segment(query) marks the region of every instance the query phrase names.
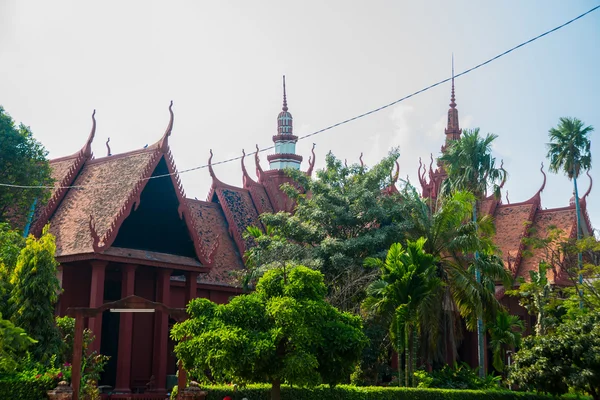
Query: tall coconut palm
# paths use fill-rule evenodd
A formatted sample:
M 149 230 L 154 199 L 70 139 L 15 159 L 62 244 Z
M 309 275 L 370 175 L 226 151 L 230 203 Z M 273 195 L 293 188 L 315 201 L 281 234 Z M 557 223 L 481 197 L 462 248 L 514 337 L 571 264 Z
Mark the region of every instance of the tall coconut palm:
M 496 370 L 500 372 L 504 371 L 506 352 L 511 349 L 520 346 L 520 342 L 524 326 L 523 321 L 518 316 L 510 315 L 506 310 L 498 313 L 495 320 L 488 324 L 488 330 L 490 334 L 490 345 L 493 356 L 493 365 Z
M 430 321 L 421 321 L 426 327 L 436 321 L 440 321 L 441 332 L 437 329 L 429 329 L 422 337 L 422 356 L 429 361 L 445 361 L 451 364 L 456 360 L 458 343 L 462 337 L 461 317 L 463 317 L 469 330 L 476 330 L 479 315 L 484 315 L 487 320 L 493 320 L 500 305 L 494 295 L 494 286 L 499 280 L 510 288 L 512 276 L 505 270 L 501 259 L 495 255 L 495 248 L 491 239 L 494 227 L 491 217 L 487 215 L 479 217 L 477 222 L 469 221 L 472 213 L 472 207 L 475 197 L 470 192 L 457 192 L 442 198 L 433 211 L 419 196 L 413 188 L 403 191 L 403 202 L 409 214 L 406 219 L 413 222 L 407 233 L 412 238 L 423 237 L 427 239 L 423 249 L 437 259 L 437 273 L 444 284 L 436 297 L 438 306 L 427 317 Z M 476 265 L 484 272 L 482 282 L 477 282 L 473 270 L 473 259 L 468 255 L 476 252 L 480 255 Z
M 498 135 L 488 134 L 484 137 L 480 136 L 478 127 L 464 132 L 461 139 L 452 143 L 447 150 L 439 159 L 448 175 L 442 186 L 443 192 L 447 194 L 456 191 L 469 191 L 476 197 L 472 207 L 473 222 L 477 222 L 477 202 L 487 194 L 488 188 L 491 188 L 494 195 L 499 198 L 500 192 L 500 183 L 505 177 L 505 170 L 496 167 L 496 161 L 491 152 L 491 145 Z M 484 343 L 484 332 L 482 315 L 480 314 L 477 325 L 479 371 L 481 376 L 485 376 Z M 482 282 L 481 270 L 478 266 L 479 253 L 475 251 L 475 273 L 477 282 Z
M 576 212 L 577 224 L 577 238 L 580 239 L 582 234 L 580 208 L 577 183 L 577 179 L 583 169 L 586 171 L 590 169 L 592 163 L 590 150 L 591 142 L 588 136 L 595 129 L 591 126 L 584 126 L 583 122 L 576 118 L 563 117 L 559 119 L 558 127 L 549 129 L 550 143 L 547 144 L 548 148 L 548 152 L 547 157 L 550 161 L 550 171 L 557 173 L 562 171 L 568 176 L 569 180 L 573 180 Z M 581 270 L 581 252 L 578 255 L 578 265 Z M 580 273 L 579 278 L 579 283 L 582 284 L 582 276 Z
M 416 242 L 408 241 L 406 248 L 399 243 L 392 245 L 389 250 L 385 262 L 379 259 L 369 258 L 365 261 L 366 266 L 380 268 L 382 277 L 367 288 L 367 297 L 363 303 L 363 308 L 369 312 L 373 312 L 388 317 L 390 321 L 390 333 L 398 358 L 399 383 L 401 380 L 401 353 L 405 352 L 405 385 L 410 387 L 416 361 L 416 337 L 424 329 L 416 322 L 428 314 L 432 313 L 435 306 L 434 298 L 442 283 L 436 273 L 436 258 L 423 250 L 426 238 L 419 238 Z

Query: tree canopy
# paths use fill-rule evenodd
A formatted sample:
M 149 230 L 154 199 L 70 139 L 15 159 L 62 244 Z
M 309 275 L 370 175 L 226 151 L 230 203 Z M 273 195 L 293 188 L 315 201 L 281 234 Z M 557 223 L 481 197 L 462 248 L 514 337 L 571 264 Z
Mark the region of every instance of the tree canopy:
M 522 348 L 515 355 L 515 359 L 510 372 L 510 379 L 523 388 L 545 392 L 555 395 L 560 395 L 568 392 L 569 388 L 590 393 L 595 400 L 600 399 L 600 313 L 594 312 L 578 317 L 561 325 L 552 334 L 531 336 L 524 339 Z
M 548 152 L 547 156 L 550 161 L 550 171 L 557 173 L 562 170 L 570 180 L 579 177 L 581 170 L 589 170 L 591 167 L 591 151 L 590 153 L 591 142 L 588 136 L 595 129 L 591 126 L 584 126 L 583 122 L 576 118 L 560 117 L 558 126 L 549 130 L 550 143 L 547 144 L 548 148 Z
M 277 269 L 270 270 L 260 279 L 253 293 L 234 297 L 228 304 L 218 305 L 206 299 L 194 299 L 188 305 L 189 320 L 174 325 L 172 337 L 178 341 L 174 351 L 192 376 L 201 377 L 208 370 L 212 379 L 219 382 L 269 382 L 273 384 L 272 399 L 280 399 L 280 384 L 285 382 L 297 385 L 334 384 L 347 381 L 366 343 L 359 317 L 338 310 L 325 301 L 326 287 L 321 273 L 300 265 L 288 271 Z
M 370 273 L 363 268 L 364 259 L 368 257 L 384 257 L 391 244 L 404 240 L 407 226 L 405 207 L 398 193 L 383 193 L 394 181 L 395 162 L 399 155 L 397 151 L 393 151 L 372 169 L 358 164 L 347 166 L 329 152 L 326 158 L 326 168 L 317 172 L 317 179 L 313 179 L 298 171 L 288 171 L 304 190 L 300 191 L 289 185 L 283 187 L 286 193 L 296 201 L 297 206 L 294 214 L 281 212 L 276 214 L 263 214 L 260 219 L 268 227 L 266 235 L 257 229 L 251 230 L 257 245 L 246 253 L 251 271 L 280 267 L 287 262 L 309 264 L 322 272 L 328 285 L 328 297 L 332 304 L 342 309 L 357 311 L 364 296 L 364 288 L 377 277 L 377 271 Z
M 14 185 L 27 186 L 47 186 L 53 184 L 50 167 L 46 158 L 47 152 L 41 143 L 34 138 L 30 128 L 23 124 L 17 125 L 7 112 L 0 105 L 0 182 Z M 23 227 L 34 201 L 44 202 L 49 194 L 48 189 L 34 188 L 21 188 L 0 186 L 0 222 L 11 222 L 14 227 Z

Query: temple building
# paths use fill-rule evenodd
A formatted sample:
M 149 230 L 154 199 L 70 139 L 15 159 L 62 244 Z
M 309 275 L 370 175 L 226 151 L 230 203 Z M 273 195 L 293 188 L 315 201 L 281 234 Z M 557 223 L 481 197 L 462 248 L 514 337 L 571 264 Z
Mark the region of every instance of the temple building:
M 50 223 L 50 232 L 56 236 L 56 255 L 63 292 L 56 310 L 63 316 L 69 307 L 93 307 L 134 295 L 175 308 L 185 307 L 191 298 L 204 297 L 221 304 L 241 292 L 230 273 L 244 268 L 243 255 L 249 245 L 243 234 L 248 226 L 261 226 L 258 216 L 264 212 L 293 211 L 294 204 L 279 187 L 285 182 L 292 183 L 284 168 L 300 169 L 303 158 L 294 151 L 298 137 L 293 134 L 293 118 L 288 108 L 284 77 L 283 107 L 277 118 L 277 133 L 273 136 L 274 153 L 267 156 L 270 168 L 262 170 L 257 150 L 254 155 L 256 163 L 256 178 L 251 177 L 241 159 L 243 178 L 241 187 L 225 184 L 218 179 L 212 167 L 212 150 L 208 161 L 212 183 L 206 202 L 187 198 L 181 184 L 169 145 L 175 118 L 170 105 L 170 119 L 164 133 L 154 145 L 121 154 L 94 157 L 91 150 L 96 131 L 95 115 L 88 139 L 77 153 L 50 161 L 55 182 L 49 202 L 37 208 L 30 232 L 39 237 L 45 224 Z M 89 319 L 87 326 L 96 337 L 93 349 L 111 357 L 100 383 L 114 387 L 115 391 L 125 393 L 143 390 L 151 380 L 156 393 L 166 392 L 168 377 L 176 374 L 176 363 L 169 331 L 174 321 L 160 311 L 153 313 L 110 313 Z M 528 227 L 533 226 L 542 234 L 554 225 L 573 237 L 576 233 L 575 203 L 556 209 L 542 209 L 540 196 L 545 184 L 545 173 L 544 181 L 530 199 L 515 204 L 491 196 L 484 199 L 480 209 L 496 218 L 496 240 L 507 268 L 517 277 L 528 277 L 528 271 L 535 269 L 542 254 L 533 251 L 533 257 L 524 257 L 522 238 L 528 235 Z M 446 176 L 442 166 L 433 167 L 433 155 L 429 169 L 419 166 L 419 179 L 424 197 L 437 198 L 441 183 Z M 453 141 L 461 138 L 453 81 L 450 107 L 442 152 Z M 581 198 L 584 232 L 591 232 L 591 225 L 585 208 L 589 189 Z M 548 271 L 551 282 L 560 283 L 566 279 L 563 271 Z M 315 161 L 314 145 L 306 173 L 312 175 Z M 501 299 L 513 309 L 524 315 L 509 299 Z M 503 292 L 498 289 L 497 298 L 502 298 Z
M 493 216 L 496 230 L 494 240 L 501 253 L 505 268 L 510 271 L 517 285 L 520 279 L 530 280 L 530 271 L 537 271 L 539 263 L 546 258 L 545 248 L 528 248 L 522 240 L 532 235 L 542 238 L 546 238 L 551 229 L 562 230 L 564 239 L 577 237 L 577 223 L 575 201 L 574 195 L 567 206 L 550 209 L 542 208 L 541 195 L 546 185 L 546 174 L 541 164 L 541 181 L 539 189 L 528 199 L 515 203 L 509 201 L 507 192 L 504 193 L 506 201 L 493 195 L 485 196 L 479 203 L 478 213 Z M 439 196 L 442 183 L 447 176 L 442 165 L 438 164 L 434 167 L 434 157 L 432 154 L 428 170 L 420 161 L 418 175 L 423 197 L 435 201 Z M 441 148 L 442 154 L 453 141 L 460 140 L 462 132 L 459 125 L 458 113 L 455 95 L 454 77 L 453 76 L 447 123 L 445 130 L 445 141 Z M 531 333 L 534 320 L 514 297 L 505 296 L 505 288 L 499 284 L 496 288 L 496 297 L 512 314 L 517 315 L 525 322 L 526 334 Z M 473 366 L 477 366 L 477 339 L 474 333 L 466 332 L 464 344 L 459 352 L 460 358 Z M 580 199 L 581 221 L 582 236 L 590 236 L 593 230 L 586 206 L 592 187 L 591 175 L 587 174 L 590 180 L 589 187 Z M 549 269 L 546 274 L 550 285 L 571 286 L 566 270 Z M 487 357 L 486 365 L 491 366 L 491 352 Z M 500 186 L 501 192 L 506 181 L 506 174 Z
M 213 182 L 206 202 L 187 198 L 181 184 L 169 146 L 174 120 L 171 104 L 169 108 L 170 120 L 162 137 L 152 145 L 126 153 L 111 155 L 95 158 L 90 150 L 96 131 L 96 121 L 93 113 L 91 132 L 82 149 L 75 154 L 50 161 L 55 187 L 48 202 L 36 210 L 30 233 L 39 236 L 45 224 L 50 223 L 50 232 L 56 236 L 56 255 L 63 292 L 58 303 L 58 314 L 64 315 L 69 307 L 93 307 L 134 295 L 175 308 L 183 308 L 192 298 L 203 297 L 222 304 L 241 291 L 234 283 L 230 272 L 244 268 L 242 256 L 249 245 L 242 235 L 248 226 L 261 226 L 258 217 L 263 212 L 293 211 L 294 203 L 279 189 L 282 184 L 291 180 L 282 169 L 290 167 L 299 169 L 303 158 L 295 153 L 295 145 L 298 139 L 293 133 L 293 119 L 288 109 L 284 86 L 283 108 L 277 119 L 277 135 L 273 136 L 275 153 L 267 156 L 271 169 L 263 171 L 256 152 L 256 181 L 248 174 L 242 157 L 243 187 L 227 185 L 218 179 L 211 165 L 212 151 L 209 161 L 209 169 Z M 93 349 L 111 357 L 101 382 L 125 393 L 144 389 L 151 380 L 156 392 L 165 392 L 168 375 L 175 376 L 176 360 L 172 352 L 174 344 L 169 337 L 169 330 L 174 322 L 158 311 L 154 313 L 105 313 L 100 317 L 90 318 L 87 326 L 96 337 Z M 313 151 L 307 174 L 312 174 L 315 160 Z

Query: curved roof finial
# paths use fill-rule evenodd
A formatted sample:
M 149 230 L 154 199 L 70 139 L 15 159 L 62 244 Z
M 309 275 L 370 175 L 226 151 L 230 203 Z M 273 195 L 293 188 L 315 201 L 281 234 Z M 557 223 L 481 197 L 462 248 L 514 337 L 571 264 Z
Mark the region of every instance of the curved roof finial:
M 243 174 L 243 181 L 244 187 L 248 187 L 250 183 L 255 183 L 254 181 L 249 175 L 246 169 L 245 164 L 245 158 L 246 154 L 244 149 L 242 149 L 241 165 Z
M 213 168 L 212 165 L 213 152 L 211 148 L 210 151 L 209 149 L 210 155 L 208 161 L 208 166 L 209 172 L 211 176 L 213 179 L 217 179 Z
M 590 193 L 592 189 L 593 183 L 592 177 L 591 176 L 589 172 L 587 169 L 586 174 L 589 178 L 590 182 L 588 189 L 583 196 L 582 195 L 581 201 L 584 201 Z
M 286 94 L 286 90 L 285 75 L 283 75 L 283 105 L 282 110 L 284 111 L 288 111 L 287 100 Z
M 105 144 L 106 144 L 107 150 L 107 156 L 111 156 L 112 155 L 111 153 L 111 149 L 109 144 L 110 140 L 110 137 L 108 137 L 108 138 Z
M 92 126 L 91 131 L 88 137 L 86 144 L 82 150 L 84 155 L 85 156 L 89 158 L 92 154 L 91 147 L 93 140 L 95 136 L 96 126 L 96 122 L 95 115 L 96 111 L 94 108 L 92 115 Z
M 422 186 L 426 186 L 426 182 L 424 178 L 426 173 L 426 167 L 423 165 L 421 157 L 419 157 L 419 162 L 418 173 L 417 173 L 419 181 Z M 421 174 L 421 170 L 422 168 L 423 172 Z
M 174 120 L 174 114 L 172 110 L 173 102 L 174 101 L 171 101 L 169 107 L 170 119 L 167 127 L 159 143 L 159 149 L 164 153 L 166 153 L 168 149 L 168 138 L 171 134 L 173 128 Z
M 546 184 L 547 178 L 546 174 L 543 169 L 544 167 L 544 165 L 542 161 L 540 170 L 542 173 L 544 178 L 543 183 L 539 190 L 538 189 L 538 194 L 540 194 L 544 189 Z
M 501 164 L 499 169 L 503 171 L 503 177 L 500 185 L 499 186 L 499 187 L 501 190 L 504 186 L 506 182 L 507 178 L 507 173 L 505 169 L 503 167 L 503 160 L 501 160 Z
M 311 150 L 312 156 L 309 157 L 309 167 L 307 171 L 307 175 L 310 176 L 311 176 L 313 171 L 316 159 L 315 153 L 314 150 L 316 146 L 316 142 L 315 144 L 314 142 Z
M 363 156 L 363 152 L 361 152 L 359 159 L 361 166 L 361 168 L 364 168 Z
M 392 185 L 395 185 L 397 182 L 399 178 L 400 169 L 399 164 L 396 158 L 395 163 L 396 167 L 396 171 L 394 175 L 392 177 Z
M 507 204 L 510 204 L 509 195 L 508 189 L 506 192 L 506 196 L 505 194 L 506 198 Z
M 431 181 L 433 178 L 433 172 L 434 174 L 433 165 L 434 159 L 432 153 L 430 153 L 430 159 L 429 174 Z
M 260 161 L 259 154 L 260 150 L 258 144 L 256 144 L 255 160 L 256 170 L 256 172 L 259 182 L 261 182 L 263 173 L 263 171 L 260 165 Z

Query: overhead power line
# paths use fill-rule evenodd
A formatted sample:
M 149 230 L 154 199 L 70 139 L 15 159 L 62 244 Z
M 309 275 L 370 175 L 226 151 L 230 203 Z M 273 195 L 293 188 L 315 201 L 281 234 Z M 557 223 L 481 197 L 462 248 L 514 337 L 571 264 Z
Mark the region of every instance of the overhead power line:
M 453 77 L 449 77 L 425 87 L 419 90 L 387 104 L 339 122 L 308 134 L 300 136 L 298 140 L 302 140 L 316 135 L 378 112 L 388 108 L 417 95 L 450 81 Z M 558 26 L 513 47 L 483 62 L 455 75 L 454 78 L 458 78 L 484 66 L 510 53 L 535 41 L 543 37 L 559 30 L 593 12 L 600 9 L 600 4 Z M 78 188 L 108 186 L 115 185 L 118 183 L 110 183 L 94 185 L 79 185 L 59 187 L 49 186 L 37 186 L 17 185 L 5 183 L 0 183 L 0 186 L 26 189 L 45 188 L 51 189 L 68 188 Z M 166 177 L 176 174 L 181 174 L 207 168 L 209 164 L 205 164 L 172 173 L 158 175 L 142 179 L 140 181 Z M 242 155 L 211 163 L 213 166 L 232 162 L 241 159 Z M 273 149 L 276 146 L 270 146 L 258 150 L 258 153 Z M 256 151 L 247 154 L 252 155 L 257 153 Z

